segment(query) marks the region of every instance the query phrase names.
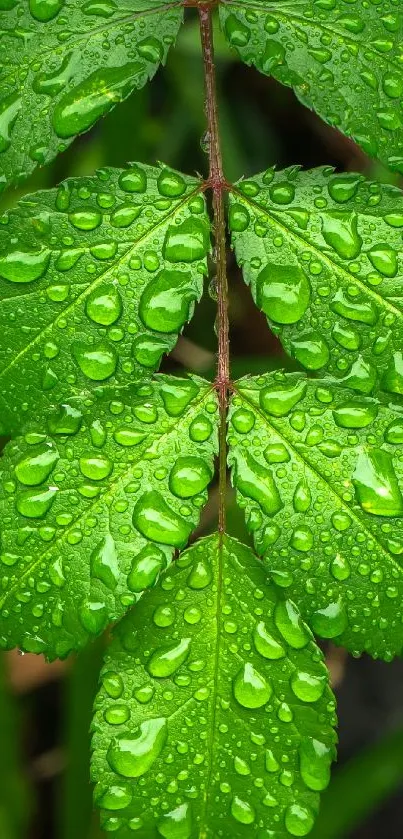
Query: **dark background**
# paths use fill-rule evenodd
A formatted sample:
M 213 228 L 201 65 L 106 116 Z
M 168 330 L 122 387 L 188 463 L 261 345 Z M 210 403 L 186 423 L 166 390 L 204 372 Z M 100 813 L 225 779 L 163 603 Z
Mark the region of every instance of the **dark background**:
M 100 839 L 101 835 L 92 807 L 89 774 L 89 724 L 103 647 L 102 639 L 72 662 L 48 666 L 41 657 L 3 655 L 0 690 L 0 839 Z M 403 663 L 397 660 L 391 664 L 347 657 L 343 651 L 329 646 L 325 651 L 337 697 L 340 725 L 339 761 L 325 799 L 313 839 L 400 839 L 403 835 Z M 37 172 L 19 192 L 2 199 L 11 204 L 24 192 L 51 187 L 67 176 L 89 174 L 102 165 L 122 166 L 131 159 L 154 164 L 159 159 L 185 172 L 206 174 L 207 160 L 201 142 L 205 130 L 203 77 L 197 23 L 192 13 L 175 49 L 170 54 L 167 66 L 145 90 L 137 92 L 48 168 Z M 359 148 L 298 103 L 292 92 L 237 61 L 217 32 L 216 46 L 221 129 L 226 175 L 229 180 L 257 173 L 276 163 L 279 168 L 297 163 L 306 168 L 326 164 L 386 179 L 387 174 L 363 155 Z M 236 376 L 290 365 L 256 308 L 228 249 L 230 298 L 232 373 Z M 214 370 L 216 345 L 213 327 L 216 305 L 207 292 L 164 369 L 175 371 L 185 368 L 207 376 Z M 232 532 L 247 540 L 241 514 L 230 501 L 229 520 Z M 216 497 L 213 488 L 200 533 L 213 529 L 216 518 Z

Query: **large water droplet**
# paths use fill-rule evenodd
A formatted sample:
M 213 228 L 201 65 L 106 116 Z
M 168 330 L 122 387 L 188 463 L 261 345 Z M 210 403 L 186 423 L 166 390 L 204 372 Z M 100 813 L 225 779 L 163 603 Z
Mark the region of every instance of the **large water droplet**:
M 277 660 L 283 658 L 286 654 L 284 648 L 268 631 L 263 621 L 260 621 L 256 626 L 254 630 L 253 638 L 256 649 L 264 658 L 271 660 Z
M 146 545 L 135 558 L 133 565 L 127 580 L 128 587 L 132 591 L 138 593 L 154 585 L 160 572 L 164 568 L 166 563 L 165 556 L 161 550 L 156 546 L 152 545 Z
M 281 498 L 271 470 L 258 463 L 247 451 L 237 453 L 234 475 L 234 481 L 235 485 L 240 492 L 247 497 L 256 501 L 267 515 L 271 516 L 277 513 L 284 506 Z
M 178 515 L 165 501 L 161 494 L 156 491 L 149 491 L 140 498 L 133 511 L 133 526 L 147 538 L 153 541 L 179 548 L 184 547 L 190 535 L 192 528 L 190 524 Z
M 196 299 L 196 292 L 194 288 L 191 274 L 178 271 L 169 271 L 164 269 L 147 285 L 140 299 L 139 308 L 139 314 L 145 326 L 158 332 L 165 332 L 170 333 L 178 331 L 189 317 L 189 311 L 191 302 Z
M 259 673 L 251 663 L 247 662 L 234 679 L 233 688 L 234 695 L 239 704 L 244 707 L 250 709 L 256 709 L 264 706 L 269 700 L 272 694 L 272 688 L 264 676 Z
M 95 481 L 100 481 L 108 477 L 111 473 L 113 468 L 113 464 L 107 457 L 100 455 L 93 455 L 91 456 L 83 457 L 79 459 L 80 470 L 85 477 Z
M 52 121 L 55 132 L 60 138 L 69 138 L 90 128 L 98 118 L 106 114 L 118 102 L 122 101 L 136 85 L 143 70 L 141 63 L 127 63 L 121 67 L 98 69 L 77 86 L 65 94 L 57 104 L 53 113 Z
M 119 566 L 115 543 L 111 534 L 107 534 L 94 550 L 91 556 L 90 564 L 91 570 L 91 576 L 101 580 L 110 590 L 114 590 L 117 584 L 119 575 Z
M 319 792 L 325 789 L 328 785 L 330 778 L 330 767 L 332 756 L 332 749 L 324 743 L 311 737 L 302 737 L 299 749 L 299 758 L 301 775 L 307 787 L 314 791 Z
M 190 263 L 202 259 L 207 255 L 210 244 L 209 230 L 207 224 L 200 219 L 196 218 L 190 218 L 178 225 L 173 225 L 168 227 L 163 247 L 163 254 L 166 259 L 174 263 L 183 262 Z
M 212 479 L 212 474 L 210 469 L 206 463 L 202 458 L 188 456 L 178 458 L 175 463 L 171 471 L 169 481 L 169 486 L 172 492 L 179 498 L 190 498 L 204 491 Z
M 286 600 L 278 603 L 275 609 L 274 616 L 275 624 L 286 642 L 295 649 L 301 649 L 305 647 L 310 639 L 310 635 L 294 605 L 291 601 Z
M 113 324 L 120 316 L 122 312 L 122 300 L 118 290 L 113 284 L 102 284 L 90 294 L 86 302 L 85 312 L 91 320 L 98 324 L 108 326 Z
M 292 354 L 302 365 L 310 370 L 317 370 L 326 365 L 329 360 L 330 354 L 329 348 L 324 338 L 318 333 L 314 331 L 310 331 L 301 334 L 295 339 L 291 343 Z
M 295 803 L 288 807 L 285 813 L 285 825 L 290 835 L 297 837 L 302 837 L 306 836 L 310 833 L 314 823 L 314 815 L 312 811 L 309 807 Z
M 37 486 L 45 481 L 51 473 L 58 459 L 58 454 L 53 445 L 49 443 L 33 448 L 22 456 L 17 463 L 15 469 L 16 476 L 20 482 L 28 486 Z
M 161 753 L 167 738 L 167 720 L 163 717 L 148 720 L 140 724 L 137 736 L 130 736 L 123 734 L 111 742 L 107 754 L 107 760 L 112 770 L 124 777 L 133 778 L 141 777 L 149 770 Z
M 330 307 L 334 312 L 348 319 L 374 326 L 377 321 L 378 315 L 376 307 L 372 301 L 365 301 L 361 302 L 356 299 L 350 299 L 345 293 L 343 289 L 338 289 L 333 298 Z
M 147 667 L 148 672 L 153 676 L 157 678 L 167 678 L 175 673 L 178 669 L 186 660 L 190 652 L 191 638 L 185 638 L 176 643 L 168 645 L 159 649 L 154 652 L 149 661 Z
M 296 670 L 291 677 L 290 683 L 293 692 L 297 698 L 304 702 L 311 703 L 316 702 L 323 694 L 326 684 L 326 675 L 320 675 L 320 676 L 307 672 Z
M 29 0 L 29 8 L 32 15 L 35 19 L 41 22 L 48 22 L 58 15 L 64 4 L 65 0 Z
M 363 510 L 371 515 L 384 516 L 399 516 L 403 514 L 403 498 L 393 464 L 393 460 L 390 453 L 377 448 L 372 448 L 359 453 L 354 473 L 352 478 L 358 501 Z
M 76 342 L 72 348 L 74 357 L 82 372 L 90 379 L 94 381 L 102 381 L 112 376 L 116 370 L 118 359 L 116 349 L 110 344 L 104 341 L 89 347 L 81 342 Z
M 382 379 L 382 388 L 389 393 L 395 393 L 403 395 L 403 352 L 394 353 L 393 357 Z
M 23 515 L 28 518 L 42 518 L 48 512 L 54 501 L 57 491 L 57 487 L 51 487 L 41 490 L 31 489 L 17 494 L 16 501 L 17 510 Z
M 11 143 L 11 132 L 20 110 L 22 106 L 22 98 L 17 94 L 12 94 L 0 102 L 0 153 L 5 152 L 9 147 Z
M 243 800 L 238 796 L 234 796 L 231 803 L 231 813 L 235 820 L 240 823 L 246 825 L 252 824 L 255 820 L 255 811 L 251 804 Z
M 277 417 L 281 417 L 286 416 L 305 395 L 307 386 L 306 381 L 300 380 L 295 385 L 291 384 L 278 385 L 274 384 L 262 389 L 260 393 L 260 407 L 268 414 Z
M 0 277 L 14 283 L 28 283 L 36 280 L 43 276 L 46 271 L 49 264 L 50 256 L 50 251 L 45 248 L 29 252 L 25 252 L 18 250 L 11 251 L 0 257 Z
M 314 612 L 311 617 L 311 622 L 313 631 L 322 637 L 327 639 L 336 638 L 344 632 L 348 625 L 348 620 L 346 611 L 342 600 L 338 600 L 330 603 L 325 607 Z
M 322 234 L 327 244 L 331 246 L 342 259 L 355 259 L 360 253 L 362 245 L 362 239 L 358 233 L 357 224 L 357 213 L 335 213 L 326 213 L 322 221 Z
M 369 402 L 359 402 L 351 400 L 340 405 L 332 412 L 336 423 L 339 427 L 346 428 L 364 428 L 371 424 L 377 416 L 378 411 L 377 404 Z
M 310 284 L 304 272 L 298 264 L 281 265 L 269 262 L 259 274 L 256 281 L 256 296 L 258 305 L 270 319 L 281 324 L 292 324 L 300 320 L 308 308 L 310 300 Z
M 184 803 L 164 815 L 157 825 L 158 833 L 165 839 L 190 839 L 192 833 L 193 827 L 191 811 L 189 803 Z

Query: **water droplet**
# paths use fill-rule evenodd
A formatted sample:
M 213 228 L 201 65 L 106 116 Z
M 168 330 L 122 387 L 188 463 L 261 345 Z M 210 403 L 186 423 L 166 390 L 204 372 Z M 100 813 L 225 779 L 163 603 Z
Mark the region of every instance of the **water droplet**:
M 140 498 L 133 511 L 133 525 L 144 536 L 153 541 L 179 548 L 185 547 L 192 529 L 191 525 L 177 514 L 165 501 L 161 494 L 156 491 L 148 491 Z
M 291 341 L 291 349 L 294 356 L 302 365 L 310 370 L 318 370 L 329 362 L 330 353 L 329 348 L 324 338 L 321 337 L 320 334 L 314 331 L 310 331 L 300 334 L 298 338 Z
M 54 109 L 52 121 L 55 132 L 60 138 L 68 138 L 87 130 L 102 116 L 106 114 L 116 103 L 122 101 L 136 85 L 139 77 L 144 72 L 141 63 L 128 63 L 120 67 L 98 69 L 77 86 L 66 93 L 60 100 Z
M 189 803 L 184 803 L 164 815 L 157 825 L 158 833 L 165 839 L 190 839 L 193 829 L 193 825 L 190 806 Z
M 286 828 L 291 835 L 297 837 L 303 837 L 309 834 L 313 826 L 315 818 L 313 813 L 310 808 L 295 803 L 288 807 L 285 813 L 285 822 Z
M 343 289 L 338 289 L 333 298 L 330 307 L 334 312 L 348 319 L 369 325 L 373 325 L 377 322 L 378 316 L 377 310 L 372 301 L 367 301 L 361 302 L 356 299 L 352 300 L 347 297 Z
M 335 579 L 339 581 L 343 581 L 349 578 L 351 573 L 351 568 L 349 563 L 347 559 L 339 554 L 338 553 L 332 561 L 330 568 L 332 575 Z
M 259 274 L 256 281 L 256 299 L 258 305 L 270 319 L 280 324 L 290 324 L 298 322 L 306 312 L 310 301 L 310 284 L 304 272 L 298 264 L 280 265 L 269 262 Z
M 388 392 L 391 393 L 403 394 L 403 353 L 399 352 L 393 354 L 391 362 L 382 379 L 382 388 Z
M 163 552 L 155 546 L 151 545 L 146 545 L 137 556 L 134 562 L 127 581 L 128 586 L 131 591 L 138 593 L 154 585 L 160 572 L 165 568 L 166 561 Z
M 232 232 L 244 232 L 249 225 L 250 221 L 250 217 L 247 209 L 240 204 L 233 204 L 230 206 L 229 217 L 229 227 Z
M 190 305 L 196 298 L 197 294 L 194 287 L 191 274 L 178 271 L 169 271 L 164 269 L 147 285 L 141 296 L 139 306 L 139 314 L 145 326 L 158 332 L 174 333 L 178 331 L 189 318 Z
M 284 463 L 290 461 L 290 455 L 287 449 L 283 443 L 274 443 L 267 446 L 263 453 L 266 461 L 270 464 L 279 463 Z
M 302 737 L 299 749 L 299 758 L 301 775 L 307 787 L 312 790 L 318 792 L 323 791 L 328 785 L 330 778 L 330 767 L 332 756 L 332 749 L 324 743 L 311 737 Z
M 300 380 L 295 385 L 291 384 L 280 385 L 274 384 L 262 389 L 260 393 L 260 407 L 268 414 L 277 417 L 282 417 L 287 415 L 305 395 L 307 386 L 306 381 Z
M 241 493 L 247 497 L 256 501 L 267 515 L 271 516 L 277 513 L 284 506 L 281 498 L 271 470 L 263 466 L 250 455 L 247 451 L 243 452 L 238 451 L 236 455 L 236 459 L 234 471 L 234 484 Z
M 332 412 L 336 423 L 339 427 L 346 428 L 365 428 L 373 422 L 377 415 L 378 409 L 376 403 L 366 402 L 358 402 L 351 400 L 340 405 Z
M 97 806 L 107 810 L 117 811 L 118 810 L 124 809 L 129 806 L 132 800 L 132 794 L 128 786 L 112 784 L 107 787 L 107 789 L 95 795 L 95 799 Z
M 123 777 L 134 778 L 140 777 L 148 771 L 162 752 L 167 738 L 167 722 L 165 718 L 154 718 L 141 723 L 138 729 L 137 736 L 128 736 L 123 734 L 111 741 L 107 754 L 107 760 L 112 770 Z
M 127 705 L 119 704 L 115 703 L 104 711 L 104 718 L 108 724 L 113 725 L 121 725 L 126 722 L 130 717 L 130 710 Z
M 25 252 L 17 250 L 12 251 L 0 257 L 0 276 L 4 279 L 16 283 L 27 283 L 32 282 L 42 277 L 48 268 L 50 257 L 50 251 L 45 248 L 39 248 L 41 249 L 29 252 Z
M 119 576 L 119 566 L 115 543 L 113 537 L 108 533 L 94 550 L 91 555 L 90 565 L 91 569 L 91 576 L 101 580 L 109 589 L 113 591 L 117 584 Z
M 178 458 L 175 463 L 171 471 L 169 479 L 169 486 L 171 491 L 179 498 L 190 498 L 204 491 L 212 479 L 212 474 L 209 467 L 202 458 L 188 456 Z
M 269 700 L 272 694 L 272 688 L 265 678 L 254 667 L 251 663 L 247 662 L 234 679 L 233 686 L 234 695 L 239 704 L 244 707 L 250 709 L 256 709 L 264 706 Z
M 398 516 L 403 514 L 403 498 L 394 468 L 391 454 L 378 448 L 372 448 L 359 453 L 352 479 L 356 492 L 358 502 L 364 511 L 372 515 L 383 516 Z
M 123 692 L 123 681 L 120 675 L 112 671 L 109 671 L 102 675 L 102 683 L 104 688 L 108 695 L 112 698 L 119 699 Z
M 357 213 L 328 213 L 322 217 L 322 234 L 327 244 L 331 246 L 342 259 L 355 259 L 360 253 L 362 245 L 362 240 L 358 233 L 357 226 Z
M 326 675 L 317 676 L 311 673 L 296 670 L 291 677 L 290 683 L 293 692 L 297 698 L 304 702 L 310 703 L 315 702 L 322 696 L 326 685 Z
M 274 620 L 277 627 L 286 642 L 294 649 L 301 649 L 306 646 L 311 637 L 307 628 L 301 618 L 295 607 L 291 601 L 285 600 L 278 603 L 275 609 L 274 616 Z
M 80 621 L 84 629 L 89 633 L 95 635 L 103 631 L 107 623 L 108 615 L 105 604 L 106 603 L 93 600 L 91 601 L 84 602 L 79 609 L 79 615 Z
M 47 22 L 55 18 L 64 5 L 65 0 L 29 0 L 29 8 L 32 15 L 35 19 L 41 22 Z
M 303 513 L 307 512 L 310 507 L 311 503 L 311 493 L 308 484 L 304 481 L 300 481 L 296 487 L 293 499 L 293 505 L 296 512 Z
M 104 479 L 110 475 L 113 468 L 113 464 L 107 457 L 100 455 L 94 455 L 92 456 L 80 458 L 79 464 L 80 470 L 84 476 L 92 480 L 99 481 Z
M 252 824 L 255 820 L 255 811 L 251 804 L 243 800 L 238 796 L 234 796 L 231 803 L 231 813 L 237 822 L 247 825 Z
M 202 415 L 198 415 L 192 422 L 189 429 L 189 435 L 191 439 L 195 442 L 204 442 L 210 438 L 213 431 L 213 427 L 209 419 Z
M 118 181 L 120 188 L 129 193 L 145 193 L 147 186 L 147 176 L 145 170 L 136 164 L 132 164 L 129 169 L 125 170 L 119 177 Z
M 284 648 L 268 631 L 263 621 L 260 621 L 254 629 L 253 638 L 256 649 L 264 658 L 271 660 L 277 660 L 283 658 L 286 654 Z
M 180 379 L 178 378 L 173 381 L 166 381 L 160 385 L 160 393 L 164 404 L 165 410 L 169 416 L 176 417 L 182 415 L 190 403 L 199 392 L 196 384 L 190 379 Z M 198 421 L 194 419 L 193 423 Z
M 233 47 L 244 47 L 250 39 L 251 35 L 250 29 L 234 14 L 230 14 L 226 17 L 225 24 L 225 32 L 228 40 Z
M 196 562 L 191 570 L 187 580 L 188 585 L 195 590 L 201 590 L 209 586 L 213 578 L 213 573 L 211 565 L 207 558 L 201 558 Z
M 390 424 L 386 430 L 385 435 L 385 439 L 388 443 L 395 444 L 403 444 L 403 419 L 399 419 L 394 421 Z
M 353 173 L 346 173 L 348 174 L 339 175 L 331 179 L 328 183 L 328 188 L 331 198 L 338 203 L 345 203 L 352 199 L 357 193 L 360 182 L 363 178 Z
M 11 132 L 16 120 L 22 105 L 22 98 L 16 94 L 11 94 L 1 101 L 0 106 L 0 153 L 5 152 L 10 147 L 11 141 Z
M 368 256 L 375 269 L 385 276 L 390 277 L 394 277 L 397 273 L 398 267 L 397 254 L 395 250 L 386 245 L 381 246 L 377 245 L 368 252 Z
M 30 450 L 19 459 L 15 467 L 15 472 L 16 476 L 20 482 L 28 486 L 37 486 L 45 481 L 51 473 L 59 457 L 57 452 L 50 442 Z
M 33 489 L 18 493 L 16 499 L 17 510 L 24 516 L 28 518 L 42 518 L 48 512 L 54 501 L 57 491 L 57 487 L 50 487 L 42 490 L 37 489 Z
M 97 324 L 108 326 L 116 322 L 122 312 L 122 300 L 118 290 L 113 284 L 102 284 L 90 294 L 86 302 L 85 311 L 89 318 Z
M 344 632 L 348 625 L 348 620 L 345 608 L 342 601 L 338 600 L 330 603 L 325 607 L 314 612 L 311 617 L 311 622 L 313 631 L 323 638 L 336 638 Z
M 158 189 L 161 195 L 170 198 L 179 198 L 186 192 L 186 182 L 180 174 L 164 167 L 159 175 L 157 183 Z
M 171 644 L 161 648 L 154 652 L 149 661 L 147 667 L 148 672 L 154 677 L 159 678 L 167 678 L 174 674 L 178 669 L 186 660 L 190 654 L 191 638 L 185 638 L 174 644 Z
M 90 347 L 80 342 L 75 342 L 72 348 L 74 357 L 83 374 L 93 381 L 102 381 L 112 376 L 116 370 L 118 359 L 117 353 L 114 347 L 110 344 L 106 342 L 101 342 Z
M 163 247 L 163 254 L 166 259 L 173 263 L 183 262 L 190 263 L 202 259 L 207 255 L 210 245 L 210 239 L 208 225 L 200 219 L 192 217 L 186 220 L 179 225 L 169 226 L 166 235 Z

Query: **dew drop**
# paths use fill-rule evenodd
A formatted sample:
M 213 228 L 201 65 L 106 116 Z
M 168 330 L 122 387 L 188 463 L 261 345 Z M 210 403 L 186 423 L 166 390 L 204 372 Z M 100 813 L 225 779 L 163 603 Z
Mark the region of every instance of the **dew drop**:
M 137 736 L 130 736 L 123 734 L 111 742 L 107 754 L 107 760 L 112 770 L 123 777 L 134 778 L 140 777 L 148 771 L 162 752 L 167 738 L 167 720 L 161 717 L 145 721 L 139 725 Z
M 305 395 L 307 386 L 306 381 L 302 380 L 295 384 L 277 385 L 271 385 L 261 390 L 260 395 L 260 407 L 268 414 L 277 417 L 282 417 L 287 415 L 298 403 Z
M 202 458 L 188 456 L 177 459 L 171 471 L 169 479 L 169 486 L 171 491 L 179 498 L 190 498 L 204 491 L 212 479 L 212 474 L 210 469 Z
M 15 472 L 16 476 L 21 483 L 28 486 L 37 486 L 45 481 L 51 473 L 59 457 L 57 452 L 50 443 L 32 449 L 21 457 L 18 461 L 15 467 Z
M 391 454 L 378 448 L 372 448 L 359 453 L 352 479 L 355 489 L 358 502 L 364 511 L 372 515 L 391 517 L 403 515 L 403 498 L 394 468 Z
M 147 665 L 147 669 L 151 676 L 158 678 L 167 678 L 173 675 L 189 656 L 191 643 L 191 638 L 185 638 L 176 643 L 165 646 L 155 651 L 151 657 Z
M 113 284 L 102 284 L 90 294 L 86 302 L 85 310 L 88 317 L 94 322 L 101 325 L 108 326 L 116 322 L 122 313 L 122 300 L 119 292 Z
M 12 251 L 0 257 L 0 276 L 4 279 L 16 283 L 28 283 L 37 280 L 44 275 L 48 267 L 50 258 L 50 251 L 45 248 L 39 248 L 41 249 L 29 252 L 25 252 L 17 250 Z
M 269 262 L 259 274 L 256 281 L 256 299 L 258 305 L 270 319 L 279 324 L 290 324 L 298 322 L 306 312 L 310 301 L 310 284 L 305 274 L 298 264 L 280 265 Z
M 165 501 L 162 495 L 156 491 L 148 491 L 140 498 L 133 510 L 133 526 L 145 537 L 153 541 L 179 548 L 184 547 L 190 535 L 192 528 L 190 524 L 178 515 Z
M 55 499 L 57 491 L 57 487 L 50 487 L 45 489 L 32 489 L 18 493 L 16 499 L 16 506 L 19 513 L 28 518 L 40 518 L 44 517 L 51 507 Z
M 296 670 L 293 674 L 290 681 L 291 687 L 293 692 L 297 698 L 304 702 L 311 703 L 316 702 L 323 694 L 326 684 L 326 675 L 317 676 L 310 673 Z
M 41 22 L 47 22 L 53 19 L 60 12 L 64 5 L 65 0 L 29 0 L 29 8 L 32 16 L 37 20 Z
M 276 640 L 273 637 L 268 631 L 263 621 L 260 621 L 256 626 L 254 630 L 253 637 L 254 642 L 257 652 L 265 658 L 271 660 L 277 660 L 283 658 L 286 653 L 284 647 Z
M 356 213 L 335 213 L 325 214 L 322 221 L 322 233 L 326 243 L 332 247 L 340 258 L 345 259 L 355 259 L 360 253 L 362 245 L 362 240 L 358 233 L 357 226 L 357 217 Z
M 283 505 L 279 492 L 271 471 L 262 465 L 257 461 L 246 451 L 237 453 L 234 475 L 234 481 L 235 485 L 240 492 L 247 497 L 256 501 L 267 515 L 271 516 L 279 512 Z
M 242 707 L 250 709 L 256 709 L 264 706 L 269 700 L 272 694 L 272 688 L 265 678 L 254 667 L 251 663 L 247 662 L 234 679 L 233 686 L 233 690 L 235 698 Z
M 275 609 L 274 616 L 274 620 L 277 627 L 286 642 L 294 649 L 301 649 L 305 647 L 310 639 L 310 635 L 294 605 L 291 601 L 285 600 L 278 603 Z
M 115 543 L 111 534 L 107 534 L 92 552 L 90 562 L 91 576 L 98 579 L 106 585 L 109 589 L 113 591 L 117 584 L 119 576 L 119 566 Z
M 189 317 L 190 305 L 196 298 L 196 292 L 192 282 L 192 274 L 178 271 L 169 271 L 164 269 L 147 285 L 141 296 L 139 306 L 139 312 L 141 319 L 145 326 L 157 332 L 173 333 L 178 331 Z
M 165 557 L 162 551 L 154 545 L 146 545 L 135 558 L 133 565 L 128 577 L 127 583 L 130 591 L 138 593 L 154 585 L 160 573 L 164 568 L 166 563 Z
M 203 259 L 207 255 L 210 245 L 209 230 L 207 224 L 200 219 L 196 218 L 189 218 L 179 225 L 169 226 L 166 235 L 163 247 L 163 254 L 166 259 L 173 263 L 183 262 L 188 263 Z
M 252 824 L 255 820 L 255 811 L 252 805 L 242 799 L 238 796 L 234 796 L 231 803 L 231 813 L 235 820 L 240 823 L 246 825 Z
M 90 347 L 80 342 L 76 342 L 72 348 L 74 357 L 83 374 L 93 381 L 103 381 L 111 377 L 115 372 L 117 366 L 118 358 L 115 348 L 110 344 L 106 342 L 101 342 Z
M 184 803 L 164 815 L 157 825 L 158 834 L 166 839 L 190 839 L 193 829 L 193 825 L 190 806 L 189 803 Z
M 303 837 L 309 834 L 314 824 L 314 815 L 310 808 L 294 803 L 288 807 L 285 813 L 285 825 L 290 835 L 297 837 Z
M 332 755 L 332 750 L 326 744 L 311 737 L 302 737 L 299 749 L 300 770 L 302 778 L 308 788 L 317 792 L 323 791 L 328 785 L 330 778 L 330 767 Z
M 346 611 L 342 601 L 338 600 L 330 603 L 322 609 L 316 611 L 312 614 L 311 619 L 312 628 L 315 633 L 324 638 L 330 639 L 335 638 L 342 634 L 346 629 L 348 625 L 348 620 Z

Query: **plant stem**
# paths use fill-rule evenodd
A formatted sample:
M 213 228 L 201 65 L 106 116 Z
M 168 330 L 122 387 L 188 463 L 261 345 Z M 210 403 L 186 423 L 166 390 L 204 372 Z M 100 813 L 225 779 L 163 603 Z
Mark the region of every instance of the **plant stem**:
M 219 532 L 224 533 L 226 522 L 227 455 L 226 431 L 229 387 L 230 387 L 228 295 L 226 255 L 226 234 L 224 193 L 228 186 L 224 177 L 218 119 L 217 95 L 212 22 L 212 4 L 198 5 L 205 78 L 209 161 L 209 177 L 206 185 L 211 188 L 213 195 L 214 231 L 215 240 L 218 304 L 218 359 L 216 385 L 218 393 L 220 417 L 219 444 Z

